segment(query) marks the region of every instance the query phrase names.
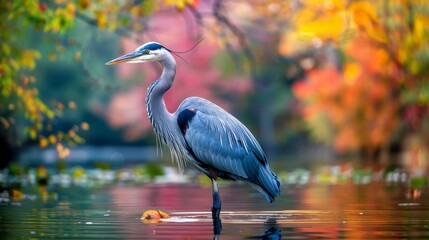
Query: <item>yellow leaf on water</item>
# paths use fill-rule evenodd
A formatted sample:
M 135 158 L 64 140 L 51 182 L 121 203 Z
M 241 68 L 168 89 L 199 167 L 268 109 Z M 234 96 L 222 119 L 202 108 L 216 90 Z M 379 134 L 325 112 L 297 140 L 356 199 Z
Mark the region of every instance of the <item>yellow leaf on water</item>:
M 166 213 L 160 210 L 148 210 L 142 213 L 141 219 L 144 220 L 145 223 L 156 223 L 160 221 L 160 219 L 165 218 L 170 218 L 170 216 Z

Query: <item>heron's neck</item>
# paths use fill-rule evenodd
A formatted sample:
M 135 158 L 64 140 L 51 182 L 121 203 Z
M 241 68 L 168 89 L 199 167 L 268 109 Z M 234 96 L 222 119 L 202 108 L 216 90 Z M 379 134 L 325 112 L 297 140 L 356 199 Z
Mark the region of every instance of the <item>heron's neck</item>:
M 182 171 L 186 158 L 185 147 L 185 142 L 173 114 L 171 114 L 167 109 L 163 97 L 164 93 L 171 87 L 176 71 L 176 64 L 174 59 L 169 53 L 164 56 L 161 62 L 163 66 L 163 70 L 160 78 L 151 84 L 147 92 L 146 102 L 148 115 L 152 125 L 154 127 L 157 137 L 167 146 L 168 146 L 173 157 L 177 162 L 180 170 Z
M 163 133 L 162 129 L 171 127 L 168 125 L 173 124 L 172 119 L 172 114 L 168 112 L 163 97 L 166 91 L 168 91 L 172 84 L 175 76 L 176 70 L 176 64 L 174 59 L 168 52 L 163 58 L 160 62 L 163 66 L 163 70 L 159 79 L 152 83 L 148 89 L 147 93 L 146 102 L 148 115 L 151 122 L 157 133 L 157 134 L 162 135 Z

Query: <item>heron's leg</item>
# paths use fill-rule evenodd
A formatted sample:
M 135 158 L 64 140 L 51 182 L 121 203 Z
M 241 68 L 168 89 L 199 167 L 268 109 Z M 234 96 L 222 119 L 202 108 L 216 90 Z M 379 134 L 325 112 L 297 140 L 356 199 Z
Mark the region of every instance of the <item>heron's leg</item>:
M 221 201 L 218 189 L 217 180 L 212 178 L 211 180 L 212 182 L 212 189 L 213 199 L 212 214 L 212 219 L 219 218 L 221 209 Z
M 213 239 L 216 240 L 218 240 L 220 236 L 222 228 L 222 226 L 221 221 L 219 217 L 215 217 L 217 218 L 213 218 L 213 231 L 214 235 Z
M 221 232 L 222 226 L 220 218 L 221 205 L 221 201 L 218 189 L 217 180 L 211 177 L 212 185 L 213 202 L 212 211 L 213 226 L 214 238 L 212 239 L 219 239 L 220 234 Z

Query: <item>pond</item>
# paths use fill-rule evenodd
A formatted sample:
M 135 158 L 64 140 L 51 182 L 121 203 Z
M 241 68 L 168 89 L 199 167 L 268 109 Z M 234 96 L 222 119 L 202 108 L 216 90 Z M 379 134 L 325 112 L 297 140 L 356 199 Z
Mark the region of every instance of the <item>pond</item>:
M 429 238 L 429 196 L 427 189 L 411 190 L 403 186 L 373 182 L 368 184 L 354 184 L 350 183 L 330 185 L 326 184 L 284 185 L 282 194 L 274 204 L 267 203 L 262 195 L 246 185 L 237 183 L 219 185 L 223 206 L 221 217 L 222 223 L 221 239 L 360 239 Z M 40 189 L 23 189 L 23 192 L 45 191 L 45 198 L 34 198 L 28 197 L 23 200 L 0 205 L 0 234 L 2 239 L 92 239 L 213 239 L 213 225 L 211 217 L 211 190 L 209 185 L 171 184 L 113 185 L 96 189 L 77 187 Z M 157 223 L 146 223 L 140 219 L 143 211 L 149 209 L 159 209 L 170 214 L 171 218 Z

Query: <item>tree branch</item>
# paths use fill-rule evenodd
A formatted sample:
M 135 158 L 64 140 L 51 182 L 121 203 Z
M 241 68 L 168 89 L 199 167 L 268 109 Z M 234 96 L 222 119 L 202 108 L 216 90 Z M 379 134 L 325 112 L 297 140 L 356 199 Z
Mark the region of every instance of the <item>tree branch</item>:
M 250 65 L 250 69 L 252 78 L 256 80 L 257 78 L 256 66 L 256 62 L 253 53 L 249 47 L 247 43 L 246 38 L 243 32 L 226 17 L 223 13 L 223 0 L 217 0 L 214 2 L 213 9 L 213 14 L 216 20 L 228 28 L 233 35 L 237 38 L 239 43 L 242 48 L 243 52 L 245 56 L 249 61 Z M 228 50 L 229 49 L 233 49 L 233 48 L 230 43 L 226 42 Z

